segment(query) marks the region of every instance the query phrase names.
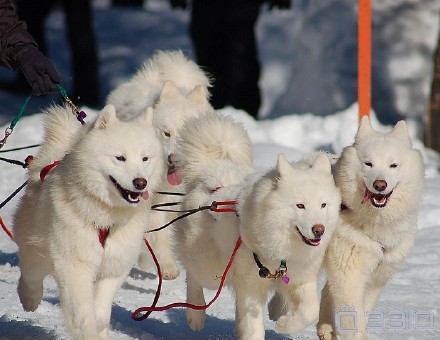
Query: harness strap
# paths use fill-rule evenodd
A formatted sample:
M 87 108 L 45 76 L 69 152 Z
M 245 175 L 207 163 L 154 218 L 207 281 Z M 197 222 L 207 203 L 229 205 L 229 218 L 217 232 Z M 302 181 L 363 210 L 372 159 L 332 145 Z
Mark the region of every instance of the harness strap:
M 41 170 L 40 175 L 40 179 L 43 183 L 46 176 L 50 171 L 51 170 L 55 167 L 59 165 L 61 161 L 57 160 L 52 163 L 47 165 Z
M 226 201 L 220 202 L 214 201 L 210 204 L 212 205 L 201 206 L 198 208 L 193 209 L 181 212 L 185 212 L 164 225 L 160 227 L 147 231 L 147 233 L 150 233 L 159 231 L 169 226 L 175 222 L 200 211 L 206 210 L 210 210 L 216 212 L 233 212 L 237 213 L 235 209 L 231 208 L 218 208 L 219 205 L 232 205 L 236 204 L 236 201 Z

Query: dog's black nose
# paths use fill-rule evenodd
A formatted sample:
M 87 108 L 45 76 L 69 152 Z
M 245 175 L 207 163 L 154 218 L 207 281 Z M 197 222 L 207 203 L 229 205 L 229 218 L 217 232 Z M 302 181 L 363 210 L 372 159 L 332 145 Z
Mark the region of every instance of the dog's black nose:
M 325 231 L 325 227 L 321 224 L 317 224 L 312 227 L 312 231 L 315 237 L 319 239 L 323 235 Z
M 168 155 L 167 160 L 169 166 L 173 166 L 174 165 L 172 157 L 172 155 Z
M 375 182 L 374 180 L 373 186 L 376 190 L 380 192 L 385 190 L 387 187 L 387 182 L 384 180 L 376 180 Z
M 147 180 L 143 178 L 136 178 L 133 180 L 133 184 L 136 189 L 141 190 L 145 189 L 145 188 L 147 185 Z

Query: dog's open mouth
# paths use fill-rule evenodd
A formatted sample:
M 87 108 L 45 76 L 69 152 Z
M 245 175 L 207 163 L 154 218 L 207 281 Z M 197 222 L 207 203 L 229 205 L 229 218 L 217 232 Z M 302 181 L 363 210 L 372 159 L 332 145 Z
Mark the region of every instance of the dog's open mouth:
M 181 184 L 182 180 L 182 178 L 180 174 L 180 170 L 179 172 L 174 165 L 168 165 L 167 180 L 170 185 L 177 185 Z
M 136 204 L 140 202 L 140 201 L 141 196 L 146 201 L 149 197 L 148 191 L 142 192 L 136 192 L 125 189 L 111 176 L 109 176 L 112 182 L 120 193 L 123 198 L 129 203 L 132 204 Z
M 391 195 L 393 191 L 392 191 L 385 195 L 383 194 L 379 194 L 373 193 L 366 188 L 365 191 L 364 197 L 362 201 L 362 205 L 363 204 L 370 200 L 371 204 L 375 207 L 380 208 L 382 208 L 386 206 L 389 198 Z
M 311 239 L 308 238 L 303 235 L 300 231 L 298 227 L 296 228 L 299 234 L 302 238 L 304 242 L 305 243 L 310 246 L 318 246 L 320 244 L 321 238 Z

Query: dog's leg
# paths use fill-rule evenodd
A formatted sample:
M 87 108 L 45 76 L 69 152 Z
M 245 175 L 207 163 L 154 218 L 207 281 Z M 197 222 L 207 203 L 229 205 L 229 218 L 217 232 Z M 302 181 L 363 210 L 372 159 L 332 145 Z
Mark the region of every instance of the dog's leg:
M 287 303 L 280 293 L 278 292 L 277 291 L 271 299 L 268 305 L 269 318 L 273 321 L 277 321 L 280 317 L 287 314 L 289 307 L 288 309 Z
M 115 295 L 118 290 L 128 275 L 129 270 L 122 275 L 118 277 L 114 278 L 109 278 L 99 279 L 95 284 L 95 303 L 96 317 L 99 334 L 103 340 L 109 339 L 109 329 L 111 313 L 112 302 Z
M 47 259 L 39 255 L 38 251 L 31 251 L 28 247 L 26 250 L 22 248 L 19 253 L 20 255 L 20 266 L 21 274 L 18 285 L 18 294 L 23 307 L 25 311 L 35 311 L 40 303 L 43 295 L 43 282 L 44 278 L 50 271 Z M 26 256 L 23 255 L 27 252 Z
M 158 232 L 156 236 L 154 246 L 158 251 L 156 255 L 161 266 L 162 275 L 165 280 L 172 280 L 178 277 L 180 273 L 178 266 L 174 258 L 174 254 L 173 254 L 170 240 L 172 231 L 173 225 L 172 225 L 167 228 Z
M 149 241 L 154 251 L 160 265 L 163 279 L 168 280 L 174 280 L 180 273 L 180 271 L 173 255 L 170 242 L 171 234 L 173 226 L 169 226 L 169 227 L 157 232 L 149 233 L 146 234 Z M 169 222 L 166 217 L 170 215 L 163 212 L 151 211 L 149 217 L 149 229 L 160 227 Z M 152 262 L 150 254 L 148 254 L 148 250 L 144 249 L 141 253 L 138 263 L 141 269 L 147 271 Z
M 186 276 L 187 286 L 187 302 L 196 305 L 205 305 L 205 300 L 204 296 L 203 289 L 191 276 L 191 274 L 187 272 L 187 278 Z M 197 310 L 188 308 L 186 312 L 188 324 L 193 331 L 201 330 L 204 326 L 206 314 L 206 310 Z
M 332 297 L 329 290 L 328 283 L 327 283 L 322 291 L 320 309 L 319 316 L 319 320 L 317 324 L 317 335 L 320 340 L 337 340 L 334 322 L 334 306 L 333 302 Z
M 265 338 L 264 319 L 264 306 L 267 296 L 269 280 L 253 277 L 249 278 L 241 277 L 234 273 L 234 287 L 236 294 L 236 310 L 235 314 L 236 326 L 236 330 L 238 339 L 246 340 L 249 339 L 256 340 Z M 261 280 L 267 280 L 265 282 Z
M 292 311 L 292 315 L 280 316 L 276 323 L 276 331 L 283 333 L 295 333 L 299 332 L 309 325 L 315 320 L 317 319 L 319 312 L 319 303 L 317 293 L 316 280 L 311 281 L 300 285 L 281 286 L 282 293 L 289 300 Z
M 333 303 L 334 322 L 337 333 L 340 334 L 340 338 L 345 340 L 360 339 L 367 339 L 366 325 L 364 303 L 364 291 L 368 278 L 361 272 L 352 272 L 348 271 L 348 272 L 338 274 L 338 279 L 329 279 L 329 284 L 330 294 L 332 295 Z
M 379 284 L 374 285 L 374 286 L 367 288 L 365 295 L 365 297 L 364 304 L 366 312 L 370 312 L 373 311 L 374 307 L 381 292 L 384 286 L 385 285 Z
M 89 266 L 79 262 L 73 261 L 67 262 L 60 259 L 59 263 L 55 263 L 55 268 L 54 275 L 58 284 L 60 295 L 60 305 L 66 321 L 66 325 L 72 334 L 74 339 L 92 339 L 90 340 L 100 339 L 96 322 L 94 298 L 94 278 Z

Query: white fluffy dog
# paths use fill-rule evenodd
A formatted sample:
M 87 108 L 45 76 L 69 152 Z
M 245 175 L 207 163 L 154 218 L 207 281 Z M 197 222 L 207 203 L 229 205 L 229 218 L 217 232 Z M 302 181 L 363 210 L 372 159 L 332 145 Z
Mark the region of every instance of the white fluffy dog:
M 154 112 L 153 124 L 157 129 L 163 146 L 168 167 L 166 180 L 161 185 L 158 191 L 182 193 L 181 177 L 174 167 L 172 160 L 179 128 L 187 118 L 197 116 L 213 110 L 208 101 L 209 95 L 210 80 L 197 64 L 187 58 L 180 50 L 175 51 L 158 51 L 146 61 L 140 70 L 129 80 L 110 93 L 107 102 L 115 105 L 118 116 L 126 119 L 137 115 L 148 106 L 153 106 Z M 161 266 L 164 279 L 173 279 L 179 275 L 179 270 L 174 258 L 170 241 L 171 227 L 147 236 L 151 242 Z M 160 227 L 176 216 L 171 213 L 153 211 L 150 217 L 149 229 Z M 155 195 L 153 204 L 179 201 L 178 197 L 170 195 L 163 196 Z M 151 264 L 151 257 L 143 251 L 139 259 L 139 264 L 142 269 L 147 270 Z
M 328 249 L 326 264 L 328 271 L 328 281 L 323 291 L 319 323 L 317 328 L 320 339 L 335 339 L 338 331 L 344 339 L 367 339 L 367 331 L 365 313 L 372 310 L 384 285 L 399 268 L 411 248 L 416 230 L 416 219 L 423 186 L 424 170 L 421 154 L 412 147 L 405 122 L 401 121 L 396 124 L 393 130 L 387 133 L 381 133 L 373 130 L 367 116 L 362 120 L 353 145 L 346 147 L 336 165 L 335 178 L 342 195 L 343 210 L 341 214 L 342 223 Z
M 53 275 L 58 285 L 60 296 L 60 303 L 68 329 L 75 339 L 107 339 L 113 298 L 135 263 L 141 247 L 151 201 L 149 197 L 163 180 L 164 162 L 161 144 L 152 125 L 152 113 L 151 108 L 129 123 L 118 120 L 113 106 L 108 105 L 99 114 L 95 122 L 81 127 L 68 107 L 53 106 L 47 110 L 45 119 L 46 133 L 40 150 L 34 161 L 30 164 L 28 184 L 14 217 L 14 238 L 18 245 L 21 275 L 18 286 L 19 297 L 25 311 L 36 311 L 43 295 L 43 278 L 48 275 Z
M 251 145 L 245 131 L 226 117 L 206 115 L 186 122 L 180 133 L 180 141 L 176 156 L 177 167 L 183 167 L 184 181 L 187 191 L 184 201 L 184 208 L 191 209 L 217 202 L 237 200 L 236 214 L 204 211 L 181 220 L 176 227 L 176 250 L 187 271 L 187 302 L 198 305 L 206 304 L 202 288 L 216 289 L 238 237 L 242 237 L 242 244 L 238 250 L 226 282 L 232 285 L 236 293 L 236 328 L 238 339 L 265 339 L 263 310 L 269 293 L 275 289 L 283 296 L 293 313 L 279 317 L 276 328 L 278 332 L 293 333 L 301 330 L 317 318 L 319 309 L 316 282 L 326 248 L 339 218 L 340 195 L 331 174 L 330 161 L 326 155 L 319 155 L 311 166 L 305 163 L 290 164 L 282 154 L 278 158 L 276 168 L 264 174 L 256 173 L 250 166 Z M 187 318 L 190 326 L 194 331 L 204 327 L 205 311 L 187 309 Z

